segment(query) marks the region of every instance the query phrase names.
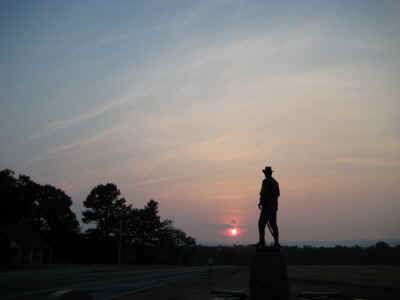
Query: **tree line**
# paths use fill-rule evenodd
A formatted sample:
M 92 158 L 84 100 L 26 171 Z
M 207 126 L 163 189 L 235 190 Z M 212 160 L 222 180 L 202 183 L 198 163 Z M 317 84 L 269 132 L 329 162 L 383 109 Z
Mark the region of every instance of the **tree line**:
M 381 241 L 368 247 L 352 246 L 354 247 L 346 247 L 338 245 L 334 247 L 321 247 L 305 246 L 301 247 L 295 246 L 283 246 L 281 252 L 285 255 L 287 264 L 292 265 L 400 265 L 400 245 L 392 246 L 383 241 Z M 223 246 L 198 246 L 197 248 L 195 260 L 197 264 L 207 264 L 208 258 L 212 256 L 214 264 L 219 265 L 249 265 L 255 253 L 255 245 L 234 245 L 233 247 Z
M 255 252 L 255 247 L 251 245 L 236 245 L 232 247 L 223 246 L 211 247 L 196 245 L 195 239 L 189 236 L 183 231 L 174 227 L 172 220 L 162 219 L 159 214 L 159 202 L 150 199 L 143 208 L 135 208 L 122 197 L 119 189 L 114 183 L 100 184 L 93 188 L 84 201 L 83 223 L 87 224 L 87 229 L 82 231 L 76 216 L 71 209 L 72 200 L 62 189 L 47 184 L 43 185 L 35 182 L 26 175 L 16 176 L 13 171 L 6 169 L 0 172 L 0 237 L 1 265 L 8 265 L 13 254 L 4 236 L 8 229 L 20 224 L 24 224 L 38 233 L 51 248 L 53 263 L 102 263 L 117 264 L 115 263 L 206 265 L 211 257 L 215 265 L 248 265 Z M 333 264 L 339 265 L 400 264 L 400 245 L 392 247 L 383 241 L 369 247 L 314 247 L 310 246 L 298 247 L 283 247 L 282 252 L 286 255 L 287 264 Z
M 7 244 L 4 240 L 4 236 L 11 227 L 24 224 L 40 234 L 43 239 L 52 249 L 52 262 L 61 263 L 185 263 L 196 244 L 195 239 L 181 230 L 174 227 L 171 219 L 162 220 L 159 214 L 159 202 L 150 199 L 143 208 L 135 208 L 122 197 L 119 189 L 114 183 L 100 184 L 92 189 L 84 202 L 83 223 L 87 224 L 88 229 L 82 231 L 75 213 L 71 210 L 72 200 L 62 189 L 47 184 L 43 185 L 35 182 L 29 177 L 25 175 L 16 176 L 12 170 L 6 169 L 0 171 L 0 226 L 2 237 L 1 247 L 6 248 Z M 5 264 L 9 261 L 6 254 L 2 259 Z M 6 253 L 12 254 L 9 249 L 1 249 Z

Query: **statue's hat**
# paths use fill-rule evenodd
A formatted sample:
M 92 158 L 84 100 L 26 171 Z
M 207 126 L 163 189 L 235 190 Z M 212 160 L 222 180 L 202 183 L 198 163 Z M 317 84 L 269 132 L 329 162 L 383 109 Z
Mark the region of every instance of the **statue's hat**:
M 273 171 L 271 167 L 270 166 L 266 166 L 262 171 L 265 173 L 272 173 Z

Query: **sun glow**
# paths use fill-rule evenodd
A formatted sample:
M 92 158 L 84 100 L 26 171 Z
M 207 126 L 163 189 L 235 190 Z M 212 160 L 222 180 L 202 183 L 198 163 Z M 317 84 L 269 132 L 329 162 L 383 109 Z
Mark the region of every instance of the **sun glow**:
M 239 233 L 238 232 L 236 228 L 232 228 L 234 229 L 231 229 L 231 233 L 234 237 L 235 236 Z

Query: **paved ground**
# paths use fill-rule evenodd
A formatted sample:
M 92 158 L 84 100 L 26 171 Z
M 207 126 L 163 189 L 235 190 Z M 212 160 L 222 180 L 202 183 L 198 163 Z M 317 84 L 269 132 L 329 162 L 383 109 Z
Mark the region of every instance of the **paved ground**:
M 147 299 L 164 300 L 213 300 L 217 298 L 209 293 L 212 289 L 240 290 L 248 293 L 249 272 L 247 267 L 236 267 L 228 266 L 215 268 L 210 273 L 208 267 L 142 267 L 84 266 L 63 266 L 49 269 L 0 272 L 0 299 L 15 300 L 28 299 L 26 300 L 47 299 L 50 294 L 58 290 L 73 289 L 90 291 L 99 300 L 115 299 L 122 300 L 143 300 Z M 288 266 L 292 295 L 294 296 L 303 291 L 338 291 L 349 296 L 371 300 L 378 299 L 400 299 L 400 267 L 392 266 Z
M 33 270 L 6 272 L 0 273 L 0 299 L 15 300 L 27 299 L 31 300 L 40 299 L 45 299 L 54 292 L 61 290 L 80 290 L 87 291 L 96 296 L 96 300 L 103 300 L 119 298 L 128 294 L 131 295 L 165 286 L 171 283 L 189 280 L 208 280 L 208 267 L 179 267 L 162 268 L 146 267 L 148 269 L 100 267 L 72 267 L 63 269 Z M 237 267 L 225 266 L 223 267 L 216 267 L 214 271 L 217 276 L 225 276 L 222 274 L 238 268 Z
M 227 290 L 249 294 L 248 285 L 249 279 L 248 277 L 249 273 L 247 268 L 242 267 L 223 270 L 214 269 L 212 272 L 207 272 L 206 276 L 194 278 L 168 282 L 156 288 L 138 293 L 130 294 L 120 298 L 117 300 L 201 300 L 206 300 L 225 299 L 212 294 L 211 290 Z

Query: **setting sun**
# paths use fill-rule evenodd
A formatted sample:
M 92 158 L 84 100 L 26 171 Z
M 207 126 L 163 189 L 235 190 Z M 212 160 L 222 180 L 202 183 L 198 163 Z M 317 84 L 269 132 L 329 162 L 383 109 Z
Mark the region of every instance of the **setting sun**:
M 233 228 L 232 230 L 231 228 L 231 234 L 234 236 L 238 234 L 238 233 L 237 229 Z

